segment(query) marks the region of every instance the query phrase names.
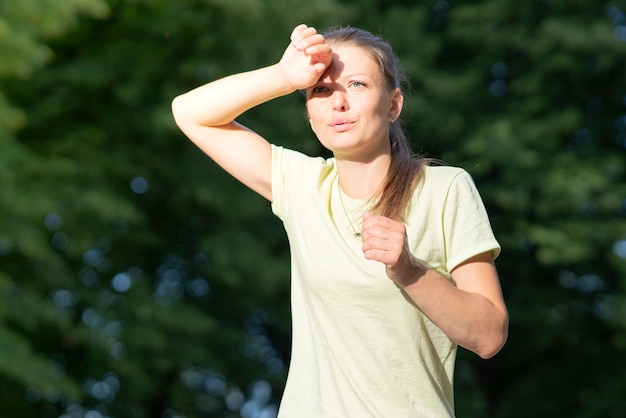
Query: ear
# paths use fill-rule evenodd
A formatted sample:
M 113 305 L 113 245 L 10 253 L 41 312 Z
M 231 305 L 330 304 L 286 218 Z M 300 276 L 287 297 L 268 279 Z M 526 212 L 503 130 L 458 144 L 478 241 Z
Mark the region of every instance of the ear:
M 306 111 L 306 116 L 307 120 L 309 123 L 312 131 L 315 133 L 315 131 L 312 120 L 309 114 L 308 110 L 309 109 L 305 107 Z
M 389 121 L 392 122 L 396 121 L 400 115 L 403 107 L 403 101 L 404 97 L 400 88 L 395 88 L 391 94 L 391 101 L 389 111 Z

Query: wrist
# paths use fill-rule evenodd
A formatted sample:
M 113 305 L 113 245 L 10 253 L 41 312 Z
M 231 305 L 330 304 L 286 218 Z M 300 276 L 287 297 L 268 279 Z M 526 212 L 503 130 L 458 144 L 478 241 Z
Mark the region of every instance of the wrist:
M 418 281 L 430 271 L 426 266 L 413 257 L 412 256 L 410 261 L 408 260 L 404 267 L 398 271 L 394 272 L 391 276 L 393 279 L 400 287 L 405 288 L 415 285 Z
M 289 78 L 283 69 L 283 64 L 279 62 L 269 68 L 273 68 L 276 73 L 276 78 L 281 89 L 283 89 L 285 95 L 292 93 L 299 89 L 293 85 Z

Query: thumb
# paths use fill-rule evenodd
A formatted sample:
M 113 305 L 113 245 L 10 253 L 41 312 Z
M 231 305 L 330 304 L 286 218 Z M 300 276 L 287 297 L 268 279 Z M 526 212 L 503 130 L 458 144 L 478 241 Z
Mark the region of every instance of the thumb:
M 327 63 L 318 60 L 316 56 L 308 56 L 309 59 L 308 68 L 305 69 L 306 74 L 305 77 L 309 83 L 306 87 L 309 87 L 314 84 L 318 82 L 328 68 Z
M 317 77 L 318 80 L 322 75 L 323 75 L 327 68 L 327 65 L 321 62 L 318 62 L 313 65 L 313 70 Z

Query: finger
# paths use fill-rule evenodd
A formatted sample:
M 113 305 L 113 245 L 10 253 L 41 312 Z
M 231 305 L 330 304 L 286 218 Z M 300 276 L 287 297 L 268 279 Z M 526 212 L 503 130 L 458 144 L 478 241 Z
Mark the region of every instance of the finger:
M 315 78 L 311 84 L 312 85 L 319 80 L 326 70 L 328 65 L 324 65 L 326 64 L 320 62 L 316 62 L 313 66 L 313 70 L 314 78 Z
M 300 50 L 304 50 L 310 46 L 316 44 L 320 44 L 325 42 L 323 35 L 317 33 L 316 29 L 310 27 L 301 31 L 296 35 L 292 41 L 292 43 L 296 48 Z
M 376 249 L 396 253 L 401 253 L 404 248 L 404 238 L 402 235 L 395 233 L 387 233 L 376 235 L 368 233 L 367 235 L 363 237 L 363 242 L 362 247 L 364 251 L 372 249 Z
M 371 249 L 367 250 L 364 250 L 363 252 L 365 259 L 375 261 L 377 261 L 387 265 L 387 254 L 385 251 L 377 249 Z
M 406 239 L 405 229 L 403 224 L 389 220 L 376 220 L 370 217 L 366 226 L 364 222 L 362 230 L 362 237 L 363 241 L 362 248 L 364 254 L 368 254 L 367 258 L 372 258 L 387 264 L 395 263 L 399 258 L 405 249 Z
M 322 34 L 320 34 L 316 32 L 315 32 L 311 34 L 303 37 L 298 37 L 299 41 L 297 44 L 301 49 L 305 49 L 313 45 L 320 44 L 325 44 L 325 40 Z
M 389 267 L 397 265 L 405 254 L 403 245 L 397 242 L 383 242 L 382 244 L 378 243 L 373 243 L 372 245 L 364 244 L 362 250 L 365 258 L 371 260 L 379 261 Z
M 318 43 L 306 47 L 304 50 L 305 53 L 310 56 L 323 55 L 329 54 L 331 52 L 331 48 L 328 44 L 324 43 Z
M 301 25 L 296 26 L 292 32 L 290 36 L 290 40 L 293 41 L 297 38 L 298 34 L 307 29 L 309 27 L 308 26 L 304 24 L 299 24 Z
M 371 248 L 363 251 L 364 257 L 366 259 L 379 262 L 384 264 L 388 267 L 392 267 L 397 265 L 402 257 L 402 253 L 397 251 L 391 251 L 378 248 Z
M 403 244 L 405 237 L 405 232 L 402 224 L 398 225 L 391 223 L 376 221 L 372 219 L 363 223 L 361 230 L 364 243 L 365 241 L 372 245 L 384 246 L 386 248 L 396 242 Z
M 369 212 L 365 212 L 363 216 L 363 225 L 373 225 L 371 226 L 378 225 L 389 225 L 393 223 L 394 221 L 386 217 L 382 216 L 375 215 Z
M 406 229 L 405 225 L 401 223 L 382 216 L 364 216 L 364 220 L 362 226 L 362 232 L 364 236 L 368 235 L 388 238 L 393 237 L 397 238 L 400 237 L 404 237 L 406 233 Z

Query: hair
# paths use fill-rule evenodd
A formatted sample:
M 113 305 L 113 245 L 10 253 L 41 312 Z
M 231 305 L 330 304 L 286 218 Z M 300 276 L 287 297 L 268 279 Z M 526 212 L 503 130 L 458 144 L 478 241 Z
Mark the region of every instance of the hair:
M 389 124 L 389 138 L 391 150 L 391 161 L 380 197 L 372 209 L 373 213 L 391 218 L 395 220 L 404 221 L 409 208 L 414 190 L 422 177 L 424 166 L 428 163 L 427 159 L 413 153 L 399 118 Z M 399 71 L 399 61 L 390 44 L 381 37 L 362 29 L 342 26 L 333 28 L 323 34 L 327 42 L 334 45 L 340 45 L 347 44 L 361 48 L 367 51 L 379 62 L 382 74 L 389 90 L 400 88 L 402 93 L 402 84 L 407 82 L 407 77 Z

